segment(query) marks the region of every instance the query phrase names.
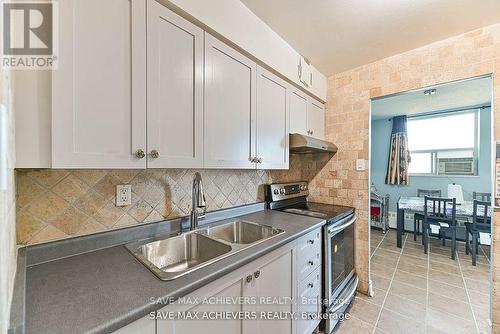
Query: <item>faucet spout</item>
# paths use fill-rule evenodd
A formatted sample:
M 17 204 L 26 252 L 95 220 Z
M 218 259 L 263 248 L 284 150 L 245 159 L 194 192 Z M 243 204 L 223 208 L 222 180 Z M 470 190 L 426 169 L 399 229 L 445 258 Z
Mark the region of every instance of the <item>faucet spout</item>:
M 191 217 L 190 215 L 191 221 L 191 230 L 194 230 L 198 228 L 198 220 L 203 217 L 206 211 L 206 202 L 204 193 L 203 189 L 202 178 L 199 172 L 196 172 L 194 176 L 192 190 L 192 204 Z M 200 216 L 198 209 L 202 209 L 202 213 Z

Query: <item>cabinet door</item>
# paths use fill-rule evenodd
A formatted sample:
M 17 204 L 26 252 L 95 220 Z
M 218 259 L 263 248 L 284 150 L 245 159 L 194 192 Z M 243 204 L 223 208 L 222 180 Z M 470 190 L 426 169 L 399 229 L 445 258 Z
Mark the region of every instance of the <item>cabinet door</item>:
M 310 100 L 308 104 L 307 117 L 308 128 L 311 132 L 310 131 L 310 136 L 320 139 L 324 139 L 325 135 L 325 120 L 324 105 L 321 103 L 314 100 Z
M 205 33 L 205 108 L 204 127 L 205 131 L 204 158 L 206 168 L 255 168 L 255 164 L 250 159 L 255 156 L 255 121 L 256 105 L 255 101 L 256 93 L 256 64 L 252 61 L 207 33 Z
M 307 120 L 307 110 L 308 100 L 306 96 L 301 92 L 292 88 L 290 96 L 290 133 L 297 133 L 305 135 L 308 135 Z
M 261 162 L 257 164 L 257 168 L 268 169 L 288 169 L 289 163 L 289 90 L 287 83 L 265 69 L 258 67 L 257 70 L 257 128 L 256 132 L 257 156 Z
M 146 27 L 145 0 L 67 0 L 59 2 L 59 66 L 57 70 L 52 71 L 52 168 L 146 168 L 146 159 L 136 158 L 135 153 L 138 149 L 146 150 L 146 46 L 145 39 Z
M 219 319 L 202 319 L 203 316 L 210 317 L 215 316 L 217 311 L 220 315 L 224 312 L 241 312 L 242 306 L 237 303 L 222 303 L 201 303 L 191 308 L 177 309 L 171 309 L 170 312 L 179 312 L 186 314 L 195 314 L 200 318 L 197 320 L 190 319 L 176 320 L 157 320 L 157 334 L 190 334 L 195 333 L 218 334 L 237 334 L 242 333 L 242 321 L 238 319 L 229 319 L 225 320 Z M 210 297 L 206 299 L 219 300 L 236 300 L 242 296 L 242 280 L 240 279 Z M 203 300 L 204 296 L 199 299 Z M 168 312 L 170 311 L 159 311 L 162 312 Z
M 243 295 L 246 297 L 255 298 L 258 304 L 245 306 L 248 310 L 256 312 L 260 315 L 261 312 L 287 312 L 290 314 L 294 310 L 292 298 L 296 295 L 292 292 L 295 289 L 294 282 L 292 255 L 292 249 L 281 255 L 270 262 L 262 266 L 254 272 L 248 274 L 254 276 L 249 284 L 245 279 L 243 287 Z M 292 319 L 281 320 L 275 319 L 260 319 L 256 320 L 243 320 L 243 333 L 265 333 L 288 334 L 292 333 Z
M 197 168 L 202 167 L 203 131 L 203 30 L 177 15 L 156 1 L 149 1 L 147 11 L 148 20 L 147 25 L 147 129 L 148 153 L 148 168 Z M 151 153 L 154 149 L 160 154 L 156 158 Z
M 156 334 L 156 320 L 152 319 L 148 316 L 144 317 L 131 323 L 113 332 L 113 334 L 135 334 L 139 333 L 144 334 Z

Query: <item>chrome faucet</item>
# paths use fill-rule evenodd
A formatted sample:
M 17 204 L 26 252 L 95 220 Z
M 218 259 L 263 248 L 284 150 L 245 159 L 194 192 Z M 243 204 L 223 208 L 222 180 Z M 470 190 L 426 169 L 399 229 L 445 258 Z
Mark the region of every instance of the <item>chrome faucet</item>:
M 198 228 L 198 219 L 205 217 L 206 207 L 206 203 L 203 189 L 202 178 L 199 172 L 195 172 L 192 189 L 192 209 L 190 218 L 191 222 L 191 230 L 194 230 Z M 199 215 L 198 209 L 202 209 L 202 213 L 203 214 Z

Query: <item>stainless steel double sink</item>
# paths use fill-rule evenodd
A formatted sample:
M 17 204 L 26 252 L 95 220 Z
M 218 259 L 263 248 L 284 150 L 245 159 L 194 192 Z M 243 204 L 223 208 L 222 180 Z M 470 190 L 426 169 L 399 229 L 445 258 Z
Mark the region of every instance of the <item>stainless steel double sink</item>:
M 232 222 L 187 232 L 176 236 L 153 240 L 145 240 L 131 243 L 126 245 L 127 249 L 141 262 L 159 278 L 163 280 L 172 280 L 199 269 L 233 254 L 283 233 L 283 230 L 252 222 L 240 220 L 236 220 Z

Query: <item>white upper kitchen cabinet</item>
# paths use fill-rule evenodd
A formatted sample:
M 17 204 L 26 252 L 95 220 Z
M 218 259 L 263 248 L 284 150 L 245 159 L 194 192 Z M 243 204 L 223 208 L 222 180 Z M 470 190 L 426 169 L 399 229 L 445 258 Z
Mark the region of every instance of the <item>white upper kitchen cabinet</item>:
M 290 96 L 290 133 L 296 133 L 320 139 L 324 139 L 325 127 L 325 116 L 323 103 L 315 100 L 297 89 L 292 89 Z
M 298 134 L 308 135 L 307 120 L 307 112 L 308 100 L 307 96 L 303 93 L 296 89 L 292 89 L 290 95 L 290 133 L 300 133 Z
M 201 168 L 203 164 L 203 30 L 179 16 L 157 2 L 148 0 L 147 15 L 147 119 L 148 168 Z
M 325 133 L 325 118 L 324 105 L 316 100 L 310 98 L 308 104 L 307 114 L 307 118 L 308 130 L 310 131 L 309 136 L 320 139 L 324 139 Z
M 204 168 L 255 168 L 254 158 L 255 154 L 255 144 L 256 86 L 256 64 L 251 60 L 209 34 L 205 32 L 205 78 L 204 143 Z
M 52 77 L 52 168 L 146 168 L 146 160 L 138 150 L 146 150 L 146 42 L 145 38 L 146 12 L 145 0 L 65 0 L 59 2 L 59 64 Z
M 289 86 L 285 81 L 263 68 L 259 66 L 257 69 L 257 119 L 256 142 L 257 168 L 264 169 L 288 169 L 289 164 Z

